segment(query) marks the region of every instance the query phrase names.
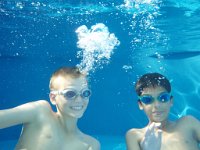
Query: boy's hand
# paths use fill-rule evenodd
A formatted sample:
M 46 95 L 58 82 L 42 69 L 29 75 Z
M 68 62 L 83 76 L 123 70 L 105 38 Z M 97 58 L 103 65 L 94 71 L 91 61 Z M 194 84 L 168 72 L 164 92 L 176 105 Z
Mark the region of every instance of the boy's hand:
M 154 122 L 152 123 L 151 123 L 147 129 L 147 130 L 144 137 L 140 143 L 140 146 L 142 150 L 160 150 L 161 148 L 162 131 L 162 130 L 158 128 L 162 125 L 160 123 L 156 123 Z

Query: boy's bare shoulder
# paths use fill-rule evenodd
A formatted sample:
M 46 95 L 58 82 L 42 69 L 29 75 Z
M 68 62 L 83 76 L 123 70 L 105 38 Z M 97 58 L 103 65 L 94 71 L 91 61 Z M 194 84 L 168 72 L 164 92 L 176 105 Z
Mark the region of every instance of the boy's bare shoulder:
M 91 136 L 84 134 L 84 138 L 89 145 L 90 145 L 90 149 L 88 150 L 92 149 L 90 150 L 100 150 L 100 142 L 98 140 Z
M 139 128 L 133 128 L 129 130 L 128 130 L 126 134 L 126 139 L 134 139 L 138 141 L 143 137 L 145 130 L 144 132 L 145 128 L 137 129 Z
M 33 101 L 22 105 L 18 107 L 22 109 L 21 110 L 27 111 L 27 113 L 29 109 L 31 111 L 29 112 L 36 113 L 43 113 L 47 112 L 47 113 L 52 110 L 50 105 L 48 101 L 44 100 L 36 100 L 38 101 Z M 19 108 L 17 107 L 16 107 L 17 109 Z
M 31 120 L 35 122 L 36 120 L 40 121 L 39 120 L 47 118 L 45 119 L 49 118 L 46 116 L 50 116 L 51 113 L 49 112 L 53 112 L 52 111 L 51 107 L 48 101 L 44 100 L 39 100 L 31 102 L 30 102 L 24 105 L 25 106 L 24 109 L 28 109 L 31 111 L 26 113 L 31 113 L 34 117 L 35 115 L 34 119 Z
M 51 109 L 51 107 L 48 101 L 44 100 L 39 100 L 34 102 L 33 102 L 35 106 L 37 109 L 42 111 L 43 110 L 50 111 Z
M 100 150 L 100 142 L 96 139 L 92 137 L 91 138 L 91 142 L 92 150 Z
M 126 134 L 133 134 L 137 135 L 145 133 L 144 132 L 145 128 L 139 128 L 141 129 L 137 128 L 133 128 L 129 130 L 128 130 Z
M 190 125 L 193 121 L 194 122 L 198 120 L 194 117 L 190 115 L 185 115 L 187 116 L 184 116 L 178 119 L 177 123 L 186 124 L 184 123 L 190 123 Z M 188 126 L 189 124 L 186 125 Z
M 186 126 L 187 128 L 190 127 L 199 126 L 200 124 L 199 120 L 198 120 L 194 117 L 190 115 L 186 115 L 188 116 L 184 116 L 180 118 L 180 119 L 176 122 L 182 126 Z
M 196 119 L 196 118 L 191 115 L 188 115 L 181 117 L 181 120 L 184 121 L 190 121 Z
M 128 130 L 126 134 L 126 141 L 127 149 L 130 150 L 139 150 L 140 148 L 140 144 L 139 144 L 141 141 L 144 135 L 144 128 L 140 129 L 135 128 Z
M 50 115 L 52 111 L 52 110 L 51 106 L 49 102 L 45 100 L 39 100 L 35 102 L 36 108 L 36 110 L 38 113 L 39 114 L 42 116 L 46 116 L 44 117 L 49 116 L 50 116 Z

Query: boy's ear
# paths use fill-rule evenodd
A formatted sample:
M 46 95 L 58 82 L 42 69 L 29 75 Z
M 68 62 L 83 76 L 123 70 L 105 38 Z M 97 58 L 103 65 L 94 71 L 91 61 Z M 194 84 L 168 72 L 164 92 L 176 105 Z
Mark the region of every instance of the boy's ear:
M 49 95 L 50 100 L 53 105 L 56 105 L 56 95 L 51 93 Z
M 140 100 L 138 100 L 139 109 L 142 110 L 143 110 L 143 106 Z

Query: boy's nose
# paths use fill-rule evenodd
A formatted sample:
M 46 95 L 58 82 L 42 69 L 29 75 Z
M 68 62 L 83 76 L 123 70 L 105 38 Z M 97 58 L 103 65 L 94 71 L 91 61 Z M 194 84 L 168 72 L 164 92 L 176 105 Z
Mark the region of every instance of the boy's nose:
M 156 108 L 159 107 L 160 107 L 160 102 L 156 99 L 153 104 L 155 108 L 156 106 Z
M 73 100 L 76 101 L 82 101 L 82 99 L 81 95 L 77 95 L 75 99 Z

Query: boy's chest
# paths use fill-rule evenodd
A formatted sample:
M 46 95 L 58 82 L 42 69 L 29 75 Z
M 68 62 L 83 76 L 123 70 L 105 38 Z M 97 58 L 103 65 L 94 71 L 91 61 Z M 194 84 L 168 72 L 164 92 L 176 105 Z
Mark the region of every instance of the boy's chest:
M 41 128 L 37 130 L 34 128 L 26 128 L 23 133 L 18 144 L 18 148 L 16 149 L 23 149 L 21 148 L 32 150 L 53 150 L 57 149 L 62 150 L 88 150 L 89 145 L 85 140 L 84 142 L 84 138 L 79 136 L 78 134 L 74 134 L 70 135 L 65 132 L 65 131 L 60 129 L 56 126 L 50 125 L 44 125 L 46 126 L 42 126 Z M 31 134 L 31 138 L 30 136 Z
M 48 132 L 44 132 L 43 135 L 47 134 L 45 135 L 47 136 L 43 137 L 46 141 L 47 144 L 48 142 L 48 145 L 53 145 L 50 147 L 53 147 L 60 150 L 88 150 L 89 145 L 86 141 L 85 142 L 83 138 L 78 135 L 69 135 L 64 131 L 52 130 Z
M 162 143 L 161 150 L 199 150 L 198 145 L 198 144 L 194 138 L 191 132 L 190 133 L 188 132 L 189 133 L 183 132 L 173 132 L 175 133 L 171 132 L 173 133 L 168 133 L 166 134 L 165 132 L 162 136 Z

